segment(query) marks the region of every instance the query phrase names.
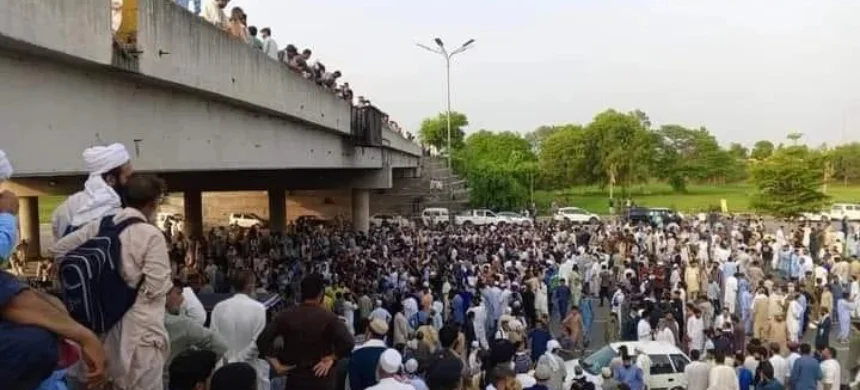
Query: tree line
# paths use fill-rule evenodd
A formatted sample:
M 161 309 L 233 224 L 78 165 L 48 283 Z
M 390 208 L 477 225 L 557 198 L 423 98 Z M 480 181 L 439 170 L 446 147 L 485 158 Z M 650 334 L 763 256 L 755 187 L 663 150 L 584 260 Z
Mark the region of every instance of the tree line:
M 753 206 L 763 211 L 780 214 L 791 214 L 821 206 L 827 202 L 826 185 L 831 184 L 860 184 L 860 142 L 831 147 L 824 145 L 812 147 L 801 142 L 803 134 L 789 133 L 786 142 L 776 144 L 767 140 L 758 141 L 750 148 L 736 142 L 724 147 L 706 127 L 693 128 L 673 124 L 653 126 L 647 114 L 639 110 L 626 112 L 610 109 L 596 115 L 590 123 L 542 126 L 528 133 L 477 131 L 466 137 L 463 128 L 468 125 L 467 115 L 460 113 L 451 114 L 451 154 L 456 172 L 469 182 L 472 205 L 502 209 L 514 209 L 528 205 L 530 189 L 556 190 L 585 185 L 604 187 L 613 197 L 624 197 L 633 185 L 656 181 L 668 183 L 676 192 L 683 193 L 691 183 L 716 185 L 747 182 L 754 186 Z M 420 137 L 423 143 L 447 155 L 447 116 L 442 113 L 422 122 Z M 772 205 L 770 199 L 779 197 L 784 204 Z

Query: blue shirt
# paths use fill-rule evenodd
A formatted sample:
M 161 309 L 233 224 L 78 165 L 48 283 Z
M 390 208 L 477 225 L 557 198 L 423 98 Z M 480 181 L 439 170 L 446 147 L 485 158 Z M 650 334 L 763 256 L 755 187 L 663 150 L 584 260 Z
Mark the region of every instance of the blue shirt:
M 6 321 L 0 320 L 0 385 L 3 389 L 9 384 L 15 386 L 24 383 L 37 384 L 52 374 L 59 358 L 59 350 L 56 336 L 44 329 L 32 326 L 23 326 Z M 4 306 L 27 287 L 14 276 L 4 271 L 0 271 L 0 306 Z
M 761 383 L 755 387 L 758 390 L 782 390 L 786 389 L 784 387 L 779 381 L 775 380 L 770 380 L 770 381 L 763 383 Z
M 742 390 L 750 390 L 751 386 L 753 382 L 753 374 L 747 369 L 742 366 L 737 368 L 737 372 L 739 383 L 739 388 Z
M 817 382 L 823 377 L 819 362 L 813 357 L 808 355 L 804 355 L 797 359 L 792 368 L 789 380 L 790 387 L 794 390 L 817 390 Z
M 0 263 L 3 263 L 8 260 L 18 241 L 17 232 L 17 218 L 13 215 L 9 213 L 0 213 Z
M 644 390 L 643 371 L 637 366 L 632 364 L 628 367 L 623 365 L 616 368 L 614 372 L 614 379 L 620 382 L 627 384 L 631 390 Z
M 456 324 L 461 325 L 465 323 L 465 312 L 463 303 L 463 299 L 462 295 L 458 294 L 452 299 L 451 305 L 452 307 L 452 314 L 453 320 Z
M 532 360 L 536 362 L 546 351 L 547 342 L 552 339 L 550 332 L 545 328 L 534 328 L 529 333 L 529 337 L 531 340 L 531 356 Z

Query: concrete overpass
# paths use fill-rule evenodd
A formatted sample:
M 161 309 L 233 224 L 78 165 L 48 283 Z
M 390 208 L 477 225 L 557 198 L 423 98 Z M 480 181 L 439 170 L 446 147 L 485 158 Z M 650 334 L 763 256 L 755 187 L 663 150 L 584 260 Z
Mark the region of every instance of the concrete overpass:
M 269 192 L 272 228 L 281 229 L 285 223 L 284 197 L 286 190 L 335 188 L 352 189 L 353 221 L 358 229 L 367 229 L 369 209 L 369 190 L 391 188 L 393 177 L 417 176 L 421 148 L 389 129 L 384 119 L 364 119 L 357 124 L 350 104 L 252 48 L 168 0 L 126 0 L 120 37 L 111 31 L 110 0 L 32 0 L 6 2 L 0 17 L 0 73 L 2 80 L 0 113 L 5 122 L 0 133 L 0 147 L 10 155 L 17 173 L 6 186 L 22 197 L 22 236 L 38 246 L 38 195 L 67 195 L 82 188 L 84 169 L 81 153 L 88 146 L 120 141 L 131 150 L 136 171 L 156 172 L 166 179 L 171 190 L 185 192 L 187 225 L 193 233 L 201 233 L 201 191 L 265 189 Z

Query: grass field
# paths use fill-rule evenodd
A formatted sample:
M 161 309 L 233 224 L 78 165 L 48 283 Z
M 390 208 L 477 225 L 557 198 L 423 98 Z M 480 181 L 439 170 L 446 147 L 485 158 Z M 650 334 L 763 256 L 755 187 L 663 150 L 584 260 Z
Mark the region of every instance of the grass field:
M 51 217 L 53 212 L 60 203 L 67 198 L 64 196 L 44 196 L 39 198 L 39 211 L 40 223 L 51 223 Z
M 735 184 L 720 186 L 691 185 L 686 193 L 674 193 L 669 185 L 659 183 L 633 186 L 630 190 L 632 198 L 637 205 L 656 207 L 667 207 L 684 212 L 698 212 L 720 207 L 721 199 L 725 199 L 730 212 L 739 212 L 750 211 L 749 198 L 753 188 L 745 184 Z M 547 210 L 553 201 L 557 201 L 559 206 L 573 206 L 580 207 L 599 214 L 608 214 L 608 190 L 595 187 L 576 187 L 560 191 L 535 191 L 535 198 L 538 208 L 542 211 Z M 828 189 L 828 193 L 834 202 L 845 201 L 860 202 L 860 186 L 851 186 L 831 185 Z M 616 189 L 616 200 L 620 195 L 620 190 Z

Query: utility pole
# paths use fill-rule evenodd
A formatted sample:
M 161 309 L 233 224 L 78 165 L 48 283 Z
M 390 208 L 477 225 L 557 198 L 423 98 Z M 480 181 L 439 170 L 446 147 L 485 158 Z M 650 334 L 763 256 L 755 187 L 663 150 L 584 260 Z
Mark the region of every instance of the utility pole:
M 434 38 L 437 47 L 433 48 L 419 43 L 417 46 L 428 51 L 441 55 L 445 59 L 446 73 L 446 92 L 447 96 L 446 101 L 447 138 L 446 146 L 447 152 L 447 165 L 450 171 L 452 167 L 451 158 L 452 147 L 451 108 L 451 78 L 450 73 L 451 65 L 451 61 L 454 56 L 472 47 L 471 45 L 475 42 L 475 39 L 470 39 L 453 51 L 448 52 L 444 45 L 443 41 L 439 38 Z

